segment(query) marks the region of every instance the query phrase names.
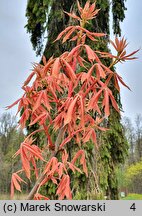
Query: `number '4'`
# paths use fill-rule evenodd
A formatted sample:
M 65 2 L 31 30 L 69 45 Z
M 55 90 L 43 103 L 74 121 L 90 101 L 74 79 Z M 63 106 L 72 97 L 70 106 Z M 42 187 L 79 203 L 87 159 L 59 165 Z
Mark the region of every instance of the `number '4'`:
M 131 210 L 135 211 L 136 210 L 135 203 L 133 203 L 130 208 Z

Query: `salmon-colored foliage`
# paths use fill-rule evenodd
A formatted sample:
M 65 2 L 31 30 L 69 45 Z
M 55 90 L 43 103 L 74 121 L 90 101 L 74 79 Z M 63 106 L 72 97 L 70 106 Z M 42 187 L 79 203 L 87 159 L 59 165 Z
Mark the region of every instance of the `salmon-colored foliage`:
M 19 177 L 17 173 L 19 172 L 16 173 L 14 173 L 12 174 L 11 183 L 11 198 L 13 198 L 14 194 L 14 188 L 19 191 L 21 192 L 21 188 L 20 183 L 22 182 L 27 183 L 20 177 Z
M 8 108 L 18 104 L 18 112 L 22 112 L 19 123 L 22 128 L 34 125 L 36 122 L 41 127 L 36 131 L 31 133 L 22 143 L 19 150 L 15 153 L 15 157 L 20 155 L 22 164 L 22 170 L 29 180 L 31 177 L 31 172 L 35 174 L 37 181 L 34 186 L 32 192 L 28 197 L 29 199 L 33 198 L 37 200 L 50 198 L 49 196 L 45 197 L 39 193 L 40 188 L 50 180 L 57 185 L 57 189 L 56 194 L 59 199 L 72 199 L 72 195 L 70 181 L 70 172 L 83 172 L 88 176 L 86 154 L 83 148 L 91 139 L 97 151 L 99 149 L 97 142 L 97 130 L 105 131 L 107 128 L 102 127 L 103 121 L 107 119 L 110 114 L 112 106 L 119 113 L 119 107 L 110 88 L 110 84 L 120 92 L 119 83 L 129 88 L 118 74 L 111 69 L 116 63 L 133 59 L 132 55 L 136 53 L 137 51 L 127 55 L 125 49 L 127 45 L 124 38 L 120 39 L 116 38 L 114 42 L 110 41 L 117 53 L 116 55 L 92 49 L 86 42 L 87 38 L 97 43 L 97 38 L 106 36 L 104 34 L 91 32 L 85 29 L 85 25 L 90 20 L 96 17 L 99 11 L 96 7 L 95 3 L 91 5 L 88 0 L 83 9 L 77 1 L 80 17 L 73 13 L 66 13 L 71 17 L 78 21 L 80 25 L 67 27 L 64 31 L 60 33 L 56 40 L 62 39 L 64 44 L 67 40 L 76 41 L 76 46 L 70 51 L 64 53 L 60 56 L 56 58 L 52 57 L 48 60 L 43 56 L 43 65 L 39 64 L 35 64 L 32 72 L 24 83 L 23 88 L 24 92 L 23 96 L 10 106 Z M 24 181 L 14 172 L 11 182 L 11 196 L 14 196 L 14 189 L 21 191 L 20 183 Z M 42 148 L 35 145 L 33 135 L 42 131 L 46 135 L 47 141 Z M 78 150 L 70 162 L 67 150 L 66 145 L 73 141 L 79 146 Z M 109 67 L 103 64 L 102 58 L 109 58 L 111 62 Z M 40 159 L 43 163 L 37 163 Z M 80 169 L 76 166 L 80 163 Z M 57 154 L 60 155 L 57 159 Z
M 49 198 L 38 193 L 37 192 L 34 196 L 34 200 L 49 200 Z

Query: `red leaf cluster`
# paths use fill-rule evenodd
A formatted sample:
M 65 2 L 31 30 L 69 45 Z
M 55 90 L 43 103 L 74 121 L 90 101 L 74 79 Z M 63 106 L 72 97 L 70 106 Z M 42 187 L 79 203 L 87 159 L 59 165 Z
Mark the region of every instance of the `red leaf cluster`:
M 11 183 L 11 198 L 13 198 L 14 194 L 14 188 L 17 188 L 15 189 L 21 192 L 21 188 L 20 183 L 22 182 L 27 183 L 20 177 L 19 177 L 17 173 L 19 172 L 16 173 L 14 173 L 12 174 Z
M 24 92 L 23 96 L 10 106 L 8 108 L 18 104 L 18 112 L 22 112 L 19 123 L 22 128 L 26 128 L 27 122 L 30 127 L 36 123 L 40 125 L 40 129 L 30 134 L 21 145 L 19 150 L 15 154 L 15 156 L 20 155 L 22 163 L 22 170 L 30 180 L 31 172 L 35 174 L 39 185 L 33 188 L 34 192 L 33 198 L 38 200 L 47 198 L 39 193 L 40 188 L 50 180 L 57 185 L 57 189 L 56 193 L 60 199 L 72 199 L 69 170 L 73 172 L 83 172 L 88 175 L 85 153 L 82 146 L 87 144 L 91 139 L 94 144 L 96 149 L 99 149 L 96 132 L 100 130 L 104 131 L 108 129 L 101 126 L 103 122 L 110 114 L 111 105 L 119 113 L 119 107 L 111 90 L 109 87 L 110 83 L 120 92 L 119 82 L 129 88 L 118 74 L 112 70 L 112 66 L 121 61 L 133 59 L 131 56 L 137 52 L 137 51 L 127 55 L 125 49 L 127 44 L 123 37 L 121 40 L 116 38 L 115 43 L 111 42 L 117 52 L 116 56 L 109 53 L 93 50 L 86 42 L 86 37 L 95 42 L 96 38 L 104 36 L 104 34 L 91 32 L 85 29 L 85 23 L 94 18 L 97 14 L 99 10 L 95 9 L 95 3 L 91 5 L 88 0 L 83 9 L 78 2 L 78 6 L 80 17 L 74 14 L 66 13 L 70 16 L 80 21 L 80 26 L 70 26 L 60 33 L 56 40 L 63 38 L 63 42 L 66 42 L 68 39 L 77 41 L 77 45 L 69 52 L 65 52 L 60 56 L 56 58 L 51 57 L 48 61 L 43 56 L 43 61 L 44 65 L 39 64 L 35 64 L 32 72 L 24 83 L 23 88 Z M 48 141 L 42 149 L 35 145 L 33 137 L 36 133 L 43 131 Z M 74 141 L 80 148 L 70 162 L 66 148 L 66 144 Z M 14 193 L 14 187 L 21 192 L 20 183 L 24 181 L 15 173 L 12 176 L 11 193 L 12 197 Z M 102 58 L 110 58 L 112 61 L 111 65 L 108 67 L 103 64 Z M 76 161 L 80 163 L 82 170 L 75 165 Z M 37 161 L 42 160 L 42 167 L 39 167 Z M 39 176 L 39 169 L 42 174 Z M 57 154 L 61 156 L 57 159 Z

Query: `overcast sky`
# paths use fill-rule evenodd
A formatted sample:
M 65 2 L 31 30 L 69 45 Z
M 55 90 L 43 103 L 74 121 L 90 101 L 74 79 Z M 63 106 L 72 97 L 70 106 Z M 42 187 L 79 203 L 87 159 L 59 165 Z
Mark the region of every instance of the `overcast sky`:
M 24 27 L 26 23 L 25 13 L 26 7 L 26 0 L 0 0 L 0 115 L 6 110 L 3 108 L 12 103 L 22 95 L 21 87 L 24 81 L 29 74 L 32 68 L 31 62 L 38 62 L 40 58 L 36 57 L 31 45 L 29 36 L 26 32 L 26 30 Z M 117 71 L 123 78 L 125 82 L 129 85 L 132 90 L 131 92 L 124 88 L 122 88 L 121 97 L 124 111 L 125 111 L 124 115 L 130 117 L 133 121 L 136 113 L 142 113 L 142 51 L 141 49 L 137 55 L 139 58 L 138 60 L 130 61 L 117 66 Z M 126 37 L 129 44 L 128 52 L 135 50 L 142 47 L 142 1 L 138 0 L 127 0 L 127 6 L 126 17 L 122 25 L 122 34 Z M 15 108 L 11 111 L 14 115 L 16 112 Z

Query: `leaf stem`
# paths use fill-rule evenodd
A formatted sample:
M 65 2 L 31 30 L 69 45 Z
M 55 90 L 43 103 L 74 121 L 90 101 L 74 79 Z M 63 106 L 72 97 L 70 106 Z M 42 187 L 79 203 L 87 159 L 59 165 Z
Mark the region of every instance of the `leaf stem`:
M 34 196 L 36 193 L 41 183 L 44 179 L 47 174 L 43 171 L 35 183 L 35 184 L 32 189 L 30 193 L 28 195 L 26 199 L 27 200 L 31 200 L 35 197 Z M 63 135 L 64 129 L 64 127 L 63 127 L 61 128 L 60 128 L 55 144 L 55 149 L 52 153 L 49 159 L 49 161 L 52 157 L 56 156 L 57 152 L 58 152 L 60 143 Z

